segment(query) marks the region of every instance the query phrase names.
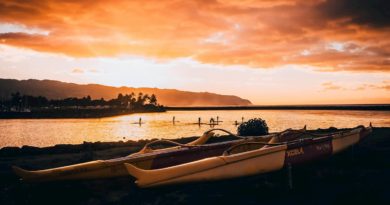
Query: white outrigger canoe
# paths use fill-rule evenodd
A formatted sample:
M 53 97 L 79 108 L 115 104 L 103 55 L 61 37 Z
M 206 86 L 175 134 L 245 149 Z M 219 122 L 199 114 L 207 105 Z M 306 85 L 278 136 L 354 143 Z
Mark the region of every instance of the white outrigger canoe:
M 371 123 L 369 127 L 359 126 L 355 128 L 335 133 L 330 133 L 326 135 L 317 135 L 302 131 L 306 136 L 293 140 L 283 139 L 282 135 L 274 136 L 268 143 L 260 142 L 245 142 L 228 148 L 222 155 L 210 157 L 182 164 L 159 169 L 149 170 L 142 169 L 131 164 L 125 163 L 128 173 L 136 178 L 136 184 L 140 187 L 150 187 L 191 182 L 219 180 L 246 176 L 260 174 L 278 170 L 288 165 L 298 164 L 331 156 L 355 144 L 372 132 Z M 253 149 L 253 145 L 257 145 L 257 148 Z M 247 147 L 251 147 L 250 151 Z

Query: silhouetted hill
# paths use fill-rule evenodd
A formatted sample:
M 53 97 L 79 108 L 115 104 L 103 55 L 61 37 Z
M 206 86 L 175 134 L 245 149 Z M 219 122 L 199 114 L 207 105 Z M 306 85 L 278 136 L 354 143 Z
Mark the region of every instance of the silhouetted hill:
M 228 95 L 222 95 L 205 92 L 191 92 L 172 89 L 144 88 L 120 87 L 107 86 L 96 84 L 82 84 L 68 83 L 50 80 L 36 80 L 32 79 L 26 80 L 0 79 L 0 98 L 8 98 L 12 92 L 20 92 L 21 94 L 37 96 L 41 95 L 50 99 L 60 99 L 70 97 L 83 97 L 89 95 L 94 99 L 101 98 L 109 99 L 116 98 L 119 93 L 130 93 L 132 92 L 137 93 L 141 92 L 145 94 L 155 94 L 160 104 L 168 106 L 211 106 L 234 105 L 251 105 L 250 101 L 236 96 Z

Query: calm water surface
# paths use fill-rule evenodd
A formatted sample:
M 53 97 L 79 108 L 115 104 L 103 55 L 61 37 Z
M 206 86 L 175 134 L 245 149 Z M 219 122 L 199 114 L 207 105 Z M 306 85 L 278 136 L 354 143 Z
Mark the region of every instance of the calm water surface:
M 240 122 L 242 117 L 246 120 L 252 118 L 259 117 L 265 119 L 269 127 L 271 132 L 277 131 L 281 131 L 288 128 L 301 128 L 306 124 L 308 129 L 325 128 L 332 126 L 340 128 L 349 127 L 354 127 L 358 125 L 368 125 L 371 121 L 375 127 L 390 127 L 390 111 L 326 111 L 288 110 L 250 110 L 240 111 L 235 110 L 233 111 L 172 111 L 164 113 L 153 113 L 139 114 L 97 119 L 34 119 L 0 120 L 0 147 L 29 145 L 42 147 L 58 144 L 77 144 L 86 141 L 92 142 L 99 141 L 108 141 L 135 140 L 149 138 L 175 138 L 189 136 L 198 136 L 211 127 L 207 125 L 203 125 L 199 126 L 195 124 L 200 116 L 203 122 L 209 121 L 211 117 L 215 118 L 218 116 L 223 122 L 215 127 L 227 129 L 235 133 L 237 127 L 233 124 L 236 120 Z M 140 125 L 136 124 L 140 117 L 145 124 Z M 174 126 L 171 119 L 175 116 L 177 122 Z

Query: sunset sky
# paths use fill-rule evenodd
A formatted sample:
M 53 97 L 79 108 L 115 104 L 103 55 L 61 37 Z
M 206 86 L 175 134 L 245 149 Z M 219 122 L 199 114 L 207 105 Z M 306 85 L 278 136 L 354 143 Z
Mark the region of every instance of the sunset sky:
M 172 88 L 191 91 L 205 91 L 239 96 L 251 100 L 253 104 L 390 103 L 390 1 L 386 0 L 237 0 L 145 0 L 120 1 L 78 0 L 57 1 L 40 0 L 0 0 L 0 78 L 31 79 L 48 79 L 79 83 L 94 83 L 117 86 Z

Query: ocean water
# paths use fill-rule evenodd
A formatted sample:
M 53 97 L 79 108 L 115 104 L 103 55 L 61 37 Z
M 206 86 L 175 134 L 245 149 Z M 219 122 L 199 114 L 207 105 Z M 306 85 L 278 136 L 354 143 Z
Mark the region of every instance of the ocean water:
M 271 132 L 281 131 L 290 128 L 301 128 L 306 124 L 308 129 L 312 129 L 334 127 L 341 128 L 354 127 L 360 125 L 368 126 L 371 121 L 375 127 L 390 127 L 390 111 L 351 111 L 307 110 L 233 110 L 229 111 L 171 111 L 163 113 L 150 113 L 134 114 L 114 117 L 95 119 L 4 119 L 0 120 L 0 147 L 11 146 L 21 146 L 26 145 L 42 147 L 58 144 L 78 144 L 86 141 L 90 142 L 103 141 L 120 141 L 159 138 L 174 138 L 192 136 L 200 136 L 204 132 L 211 128 L 209 125 L 197 125 L 199 116 L 203 123 L 209 122 L 210 118 L 216 119 L 218 115 L 220 122 L 215 128 L 223 128 L 236 134 L 237 127 L 235 121 L 241 122 L 243 117 L 245 121 L 252 118 L 260 118 L 265 119 Z M 142 125 L 138 124 L 140 117 L 142 120 Z M 175 125 L 171 120 L 175 117 Z

